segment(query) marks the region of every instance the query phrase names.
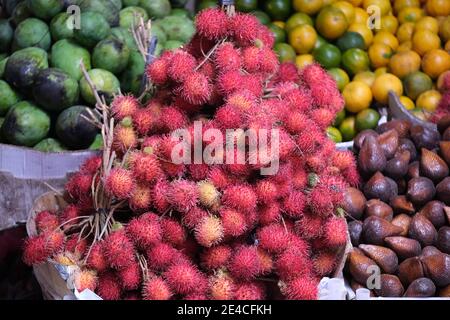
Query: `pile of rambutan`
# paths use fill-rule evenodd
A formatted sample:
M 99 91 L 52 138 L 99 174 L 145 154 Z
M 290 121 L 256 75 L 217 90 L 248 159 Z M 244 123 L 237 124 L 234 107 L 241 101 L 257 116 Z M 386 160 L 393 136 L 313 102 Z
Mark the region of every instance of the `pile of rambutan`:
M 326 137 L 326 130 L 343 106 L 343 100 L 333 80 L 320 66 L 313 64 L 299 70 L 291 63 L 280 64 L 273 50 L 274 39 L 270 31 L 253 16 L 234 12 L 234 6 L 201 10 L 196 19 L 196 34 L 185 48 L 165 53 L 146 68 L 148 79 L 153 85 L 151 98 L 141 101 L 131 96 L 116 96 L 109 107 L 116 122 L 111 149 L 116 158 L 106 164 L 103 156 L 89 159 L 67 184 L 66 192 L 71 204 L 61 212 L 40 212 L 35 219 L 39 234 L 26 241 L 24 260 L 31 265 L 52 259 L 60 262 L 70 260 L 79 265 L 81 270 L 75 281 L 77 290 L 90 289 L 104 299 L 317 299 L 320 278 L 334 274 L 347 243 L 347 224 L 339 209 L 346 187 L 360 183 L 353 156 L 350 152 L 336 150 L 333 142 Z M 261 169 L 268 163 L 220 164 L 179 164 L 172 161 L 171 155 L 177 142 L 172 139 L 171 133 L 182 127 L 192 131 L 195 120 L 201 120 L 204 129 L 279 129 L 279 169 L 274 175 L 261 175 Z M 97 202 L 102 191 L 108 201 L 108 210 Z M 95 222 L 103 226 L 98 233 L 90 228 Z M 246 151 L 245 160 L 251 155 Z

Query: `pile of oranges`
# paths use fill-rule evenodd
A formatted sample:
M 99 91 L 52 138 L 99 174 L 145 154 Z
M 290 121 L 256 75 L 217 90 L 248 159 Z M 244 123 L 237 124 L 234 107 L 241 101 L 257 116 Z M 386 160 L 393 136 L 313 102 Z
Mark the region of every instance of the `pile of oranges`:
M 379 118 L 377 108 L 387 103 L 388 90 L 392 90 L 398 94 L 406 108 L 423 117 L 434 111 L 441 97 L 439 90 L 444 74 L 450 70 L 450 0 L 263 0 L 235 0 L 237 9 L 253 13 L 274 32 L 277 43 L 275 47 L 281 60 L 295 62 L 300 68 L 315 61 L 324 66 L 336 80 L 346 102 L 345 111 L 338 116 L 333 128 L 329 128 L 330 136 L 337 142 L 350 140 L 361 130 L 375 127 Z

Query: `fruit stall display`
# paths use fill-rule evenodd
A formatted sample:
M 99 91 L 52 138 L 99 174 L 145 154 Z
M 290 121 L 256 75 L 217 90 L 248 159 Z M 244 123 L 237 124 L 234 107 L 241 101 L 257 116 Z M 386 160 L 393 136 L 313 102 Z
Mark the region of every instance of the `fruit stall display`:
M 272 30 L 276 38 L 275 49 L 279 55 L 281 61 L 290 61 L 301 67 L 316 61 L 326 68 L 337 82 L 346 102 L 345 110 L 339 113 L 335 122 L 329 130 L 329 136 L 337 142 L 352 140 L 359 131 L 375 128 L 380 117 L 376 106 L 387 104 L 387 90 L 394 90 L 401 98 L 402 103 L 419 117 L 426 117 L 435 110 L 441 95 L 439 91 L 442 80 L 442 74 L 450 70 L 450 1 L 445 0 L 265 0 L 235 0 L 238 10 L 252 13 Z M 378 6 L 381 16 L 380 24 L 373 29 L 366 27 L 369 16 L 367 9 L 371 6 Z M 199 7 L 214 5 L 214 1 L 199 0 Z
M 152 18 L 152 33 L 158 37 L 158 43 L 155 54 L 159 55 L 162 51 L 176 49 L 189 41 L 195 31 L 190 12 L 183 8 L 187 1 L 149 0 L 79 0 L 66 1 L 60 0 L 3 0 L 0 20 L 0 123 L 1 129 L 0 142 L 33 148 L 37 150 L 57 152 L 66 150 L 97 149 L 101 148 L 101 137 L 95 127 L 84 118 L 89 115 L 85 107 L 93 107 L 95 102 L 92 91 L 82 77 L 80 62 L 84 63 L 95 86 L 107 100 L 120 92 L 138 94 L 141 88 L 145 62 L 134 40 L 131 29 L 142 19 L 146 22 Z M 65 9 L 72 4 L 78 5 L 81 14 L 79 18 L 80 28 L 73 28 L 72 24 L 76 19 Z
M 450 157 L 450 116 L 441 119 L 436 126 L 416 124 L 405 120 L 393 120 L 380 126 L 375 130 L 364 130 L 356 136 L 354 145 L 358 159 L 358 169 L 364 181 L 361 186 L 361 191 L 353 188 L 349 189 L 345 195 L 346 203 L 344 207 L 349 217 L 348 227 L 354 249 L 349 255 L 347 263 L 347 272 L 353 289 L 366 288 L 369 277 L 373 275 L 373 270 L 369 267 L 378 267 L 381 274 L 379 286 L 370 291 L 373 296 L 386 297 L 450 297 L 450 177 L 449 173 Z
M 327 72 L 315 64 L 299 70 L 292 64 L 280 64 L 273 47 L 273 34 L 252 15 L 235 13 L 233 5 L 201 11 L 196 18 L 196 33 L 190 43 L 182 49 L 166 52 L 147 67 L 146 74 L 153 85 L 151 97 L 116 96 L 110 104 L 97 100 L 97 107 L 101 114 L 106 147 L 102 155 L 88 160 L 66 185 L 64 198 L 68 203 L 59 208 L 38 206 L 31 214 L 29 224 L 30 236 L 25 245 L 24 261 L 38 268 L 51 261 L 74 269 L 72 285 L 79 291 L 89 289 L 105 299 L 317 299 L 319 279 L 337 273 L 348 243 L 346 220 L 340 207 L 346 187 L 357 185 L 359 180 L 355 160 L 349 151 L 338 151 L 325 132 L 344 103 L 335 82 Z M 193 133 L 195 120 L 201 121 L 203 129 L 216 129 L 219 133 L 229 129 L 278 129 L 280 134 L 279 170 L 273 175 L 262 175 L 260 170 L 270 165 L 270 159 L 258 157 L 242 164 L 193 164 L 173 163 L 171 155 L 177 142 L 169 135 L 178 129 L 186 128 Z M 187 139 L 184 146 L 212 143 L 205 135 L 194 141 Z M 246 149 L 245 160 L 252 155 Z M 233 155 L 241 152 L 236 146 Z

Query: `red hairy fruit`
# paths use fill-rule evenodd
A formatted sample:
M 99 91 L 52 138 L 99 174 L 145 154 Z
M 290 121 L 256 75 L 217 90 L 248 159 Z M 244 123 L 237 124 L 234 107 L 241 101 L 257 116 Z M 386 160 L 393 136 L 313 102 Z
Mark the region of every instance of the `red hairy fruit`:
M 333 123 L 335 117 L 335 113 L 327 109 L 323 108 L 318 108 L 320 109 L 315 109 L 310 112 L 311 119 L 322 129 L 325 129 Z
M 138 263 L 137 262 L 133 262 L 132 264 L 122 269 L 121 269 L 117 272 L 119 280 L 120 280 L 121 287 L 125 290 L 134 290 L 138 288 L 141 282 L 141 269 Z
M 75 288 L 80 292 L 85 291 L 83 290 L 88 289 L 94 292 L 97 286 L 98 279 L 95 271 L 89 270 L 80 270 L 82 271 L 76 273 L 74 279 Z
M 198 181 L 206 179 L 208 175 L 209 171 L 209 166 L 205 163 L 201 163 L 203 164 L 190 164 L 186 167 L 190 175 L 193 180 Z
M 102 157 L 98 156 L 93 156 L 85 161 L 83 165 L 80 168 L 80 172 L 82 172 L 88 174 L 94 174 L 101 168 L 102 164 Z
M 260 54 L 260 50 L 258 47 L 254 46 L 250 46 L 246 48 L 245 48 L 242 53 L 243 67 L 249 72 L 257 72 L 260 70 L 261 64 Z
M 167 242 L 171 244 L 176 247 L 182 247 L 187 238 L 187 234 L 185 229 L 178 220 L 171 218 L 165 218 L 160 221 L 162 231 L 163 239 Z
M 295 230 L 298 235 L 305 239 L 309 240 L 314 239 L 320 237 L 323 233 L 323 221 L 320 216 L 314 215 L 309 212 L 307 212 L 296 222 L 295 226 Z
M 201 204 L 207 208 L 216 209 L 220 204 L 220 194 L 214 185 L 214 184 L 206 180 L 197 183 L 199 192 L 199 199 Z
M 147 65 L 146 73 L 147 77 L 155 84 L 158 85 L 162 85 L 166 83 L 168 79 L 168 74 L 169 64 L 168 59 L 160 58 L 161 59 L 157 59 L 152 63 Z
M 272 271 L 274 267 L 274 263 L 272 255 L 270 254 L 266 251 L 264 249 L 258 248 L 257 253 L 259 261 L 261 267 L 260 274 L 263 275 L 270 274 Z
M 247 45 L 252 44 L 253 41 L 256 40 L 257 34 L 254 32 L 260 28 L 260 24 L 258 20 L 255 16 L 248 14 L 239 14 L 234 15 L 230 20 L 229 27 L 232 34 L 235 40 L 241 45 Z
M 290 81 L 294 82 L 298 82 L 300 78 L 297 67 L 294 63 L 290 62 L 285 62 L 280 65 L 277 75 L 277 81 L 280 82 L 286 82 Z
M 312 98 L 309 91 L 303 87 L 300 87 L 285 94 L 283 98 L 292 110 L 298 111 L 301 112 L 308 112 L 312 106 L 313 102 Z
M 151 110 L 147 109 L 138 109 L 132 116 L 134 126 L 139 135 L 145 135 L 149 133 L 152 128 L 153 130 L 155 123 L 155 118 Z
M 133 158 L 132 167 L 133 174 L 138 180 L 149 183 L 153 182 L 159 178 L 163 175 L 159 162 L 155 155 L 151 154 L 147 154 L 142 152 L 138 152 Z
M 186 180 L 180 179 L 172 182 L 168 191 L 167 198 L 169 202 L 177 211 L 184 212 L 188 211 L 197 205 L 199 196 L 197 185 L 193 182 Z
M 334 252 L 330 252 L 324 251 L 326 252 L 320 252 L 313 257 L 313 267 L 314 271 L 317 276 L 322 277 L 329 275 L 332 273 L 335 267 L 336 263 L 336 256 Z
M 229 185 L 230 183 L 230 178 L 226 172 L 222 168 L 215 166 L 210 169 L 210 170 L 208 174 L 208 180 L 209 180 L 219 189 L 223 189 Z
M 120 283 L 119 279 L 111 272 L 106 272 L 99 275 L 98 280 L 98 285 L 96 289 L 96 293 L 105 300 L 119 300 L 121 296 L 121 292 Z
M 224 267 L 228 262 L 232 254 L 232 249 L 227 245 L 220 245 L 205 249 L 201 255 L 201 264 L 205 269 L 210 271 Z
M 23 252 L 23 260 L 26 264 L 30 266 L 34 264 L 38 264 L 46 261 L 49 257 L 51 253 L 48 249 L 47 246 L 45 234 L 40 235 L 35 237 L 28 238 L 25 242 Z
M 177 253 L 177 250 L 169 244 L 161 242 L 161 243 L 156 244 L 147 251 L 148 260 L 150 267 L 156 270 L 165 270 L 168 266 L 172 264 L 173 260 Z
M 217 275 L 210 276 L 209 281 L 209 294 L 213 300 L 232 300 L 234 296 L 235 285 L 233 279 L 228 275 L 220 271 Z
M 59 221 L 57 216 L 51 212 L 49 211 L 40 211 L 35 217 L 35 222 L 38 233 L 40 233 L 48 231 L 54 231 L 59 225 Z
M 74 257 L 80 258 L 85 254 L 88 247 L 88 244 L 86 239 L 82 239 L 78 233 L 77 233 L 70 235 L 68 239 L 65 244 L 65 251 L 71 252 L 76 256 Z
M 250 91 L 246 90 L 241 90 L 243 91 L 236 92 L 227 97 L 227 103 L 241 111 L 245 112 L 254 109 L 256 106 L 256 99 L 255 97 Z
M 264 25 L 260 25 L 257 35 L 257 40 L 260 40 L 264 46 L 264 47 L 268 49 L 272 49 L 274 46 L 275 42 L 275 38 L 273 33 L 269 28 Z
M 241 64 L 241 59 L 240 54 L 238 50 L 234 48 L 233 44 L 229 42 L 225 42 L 216 48 L 214 60 L 219 72 L 224 72 L 232 70 L 236 70 L 240 68 Z
M 182 222 L 186 227 L 190 229 L 194 229 L 202 219 L 209 216 L 208 212 L 198 207 L 195 207 L 183 214 L 182 218 Z
M 339 170 L 344 171 L 349 168 L 354 167 L 356 167 L 356 162 L 352 152 L 347 150 L 345 151 L 336 150 L 333 154 L 331 159 L 333 166 L 337 167 Z
M 151 277 L 144 283 L 142 291 L 142 295 L 145 300 L 169 300 L 173 294 L 170 288 L 165 280 L 159 277 Z
M 78 219 L 77 219 L 80 215 L 80 211 L 76 205 L 72 204 L 71 204 L 64 208 L 59 217 L 60 219 L 60 224 L 65 223 L 62 229 L 66 229 L 72 225 L 77 223 Z
M 187 124 L 188 121 L 184 112 L 181 110 L 177 108 L 173 107 L 165 107 L 162 111 L 161 119 L 160 119 L 162 127 L 167 131 L 170 132 L 175 130 L 184 128 Z
M 331 217 L 324 223 L 324 235 L 326 242 L 327 246 L 335 248 L 345 246 L 347 239 L 347 225 L 345 219 L 336 217 Z
M 129 236 L 133 242 L 138 248 L 145 249 L 152 245 L 157 243 L 162 240 L 162 230 L 159 220 L 158 222 L 159 217 L 152 213 L 147 213 L 131 220 L 126 227 L 126 231 Z
M 217 8 L 210 8 L 201 11 L 197 16 L 195 21 L 196 27 L 197 32 L 202 36 L 210 40 L 219 40 L 227 35 L 228 29 L 228 17 L 225 12 Z
M 259 214 L 259 221 L 261 225 L 266 225 L 279 221 L 281 217 L 280 208 L 279 204 L 277 202 L 273 202 L 275 203 L 272 203 L 262 207 L 258 210 Z
M 257 182 L 255 190 L 258 198 L 258 201 L 261 203 L 267 204 L 272 202 L 275 201 L 278 196 L 278 191 L 277 186 L 274 182 L 269 179 L 264 179 Z
M 226 188 L 223 193 L 222 200 L 223 204 L 229 207 L 234 208 L 240 211 L 250 211 L 256 208 L 257 197 L 251 186 L 243 184 L 236 184 L 238 185 L 233 185 Z
M 128 95 L 117 95 L 119 96 L 115 96 L 111 104 L 112 111 L 114 115 L 114 118 L 119 121 L 125 118 L 125 117 L 132 116 L 136 112 L 139 107 L 139 102 L 135 97 Z
M 237 237 L 243 235 L 247 229 L 247 224 L 246 217 L 242 213 L 232 209 L 224 208 L 220 210 L 220 215 L 224 231 L 224 235 L 228 237 Z
M 124 229 L 120 229 L 108 235 L 105 239 L 103 244 L 104 252 L 106 258 L 109 264 L 112 268 L 119 269 L 124 268 L 132 264 L 135 260 L 135 253 L 133 245 L 131 241 L 126 234 Z
M 235 296 L 233 297 L 237 300 L 264 300 L 266 296 L 265 289 L 263 285 L 261 283 L 257 282 L 240 282 L 242 283 L 237 283 L 235 291 Z
M 135 211 L 140 211 L 148 209 L 150 207 L 152 200 L 152 190 L 148 187 L 145 185 L 141 184 L 137 184 L 129 200 L 129 204 L 131 209 Z
M 101 272 L 105 271 L 108 267 L 108 264 L 105 256 L 103 252 L 103 242 L 97 242 L 92 245 L 92 246 L 91 250 L 87 259 L 87 266 L 97 271 L 97 272 Z
M 270 47 L 265 47 L 260 50 L 259 57 L 260 63 L 260 70 L 265 73 L 269 74 L 273 74 L 277 71 L 279 66 L 279 62 L 278 58 L 274 52 Z
M 136 134 L 133 128 L 131 127 L 123 126 L 119 125 L 114 128 L 114 140 L 113 145 L 114 149 L 121 152 L 125 152 L 128 150 L 136 147 L 138 142 Z
M 205 247 L 210 247 L 219 243 L 220 243 L 223 238 L 224 234 L 224 229 L 222 223 L 220 219 L 214 216 L 206 216 L 199 221 L 195 228 L 195 238 L 199 244 Z
M 134 190 L 135 186 L 134 180 L 131 171 L 125 169 L 119 168 L 113 168 L 108 176 L 106 180 L 106 191 L 112 196 L 120 200 L 129 198 Z
M 210 99 L 212 91 L 212 87 L 210 83 L 208 78 L 203 74 L 199 72 L 195 72 L 187 76 L 181 87 L 181 96 L 187 101 L 192 104 L 196 105 L 200 105 L 206 103 Z
M 218 125 L 221 129 L 234 129 L 239 128 L 243 118 L 240 110 L 233 106 L 228 104 L 224 104 L 226 105 L 221 106 L 217 111 L 214 118 Z
M 232 71 L 225 72 L 221 74 L 220 74 L 217 80 L 217 82 L 219 85 L 219 89 L 221 93 L 227 96 L 233 93 L 242 89 L 242 84 L 244 81 L 244 77 L 242 73 L 238 70 L 234 70 Z
M 196 290 L 198 285 L 201 280 L 202 276 L 198 269 L 194 266 L 186 264 L 181 264 L 179 265 L 174 265 L 168 268 L 168 270 L 163 274 L 170 287 L 178 294 L 188 294 Z
M 156 182 L 154 187 L 152 196 L 153 202 L 154 207 L 161 213 L 165 212 L 168 208 L 169 208 L 170 204 L 166 196 L 170 188 L 168 181 L 164 179 L 161 179 Z
M 318 286 L 319 282 L 311 277 L 299 277 L 287 283 L 282 289 L 282 293 L 290 300 L 314 300 L 318 299 Z
M 172 55 L 169 61 L 168 72 L 169 77 L 175 81 L 181 82 L 185 81 L 186 77 L 194 72 L 194 70 L 197 64 L 196 59 L 190 54 L 185 51 L 181 50 L 176 50 Z
M 93 175 L 91 174 L 87 174 L 79 172 L 73 175 L 68 182 L 65 187 L 70 196 L 75 199 L 78 199 L 83 197 L 91 192 L 91 190 L 93 179 Z
M 319 187 L 315 187 L 308 196 L 308 205 L 312 212 L 320 216 L 325 217 L 333 213 L 334 208 L 332 196 L 328 190 L 324 188 Z
M 304 113 L 297 111 L 293 111 L 286 115 L 284 122 L 285 127 L 290 133 L 294 134 L 298 134 L 302 132 L 307 128 L 308 124 L 308 118 Z
M 259 273 L 261 269 L 257 253 L 257 248 L 254 246 L 248 246 L 244 245 L 237 248 L 234 253 L 229 263 L 229 269 L 233 277 L 240 279 L 246 280 L 250 280 L 256 277 Z
M 259 246 L 264 249 L 268 250 L 270 252 L 277 253 L 282 251 L 285 249 L 290 237 L 287 231 L 283 225 L 276 223 L 260 228 L 257 232 L 257 238 L 259 241 Z
M 311 274 L 312 270 L 312 264 L 306 252 L 295 247 L 291 247 L 287 246 L 287 249 L 277 257 L 275 263 L 276 271 L 282 280 L 291 279 L 300 276 L 306 276 Z
M 299 191 L 292 191 L 291 193 L 286 196 L 283 200 L 283 209 L 285 213 L 289 216 L 293 218 L 297 218 L 301 217 L 304 211 L 304 209 L 306 205 L 306 197 L 303 192 Z

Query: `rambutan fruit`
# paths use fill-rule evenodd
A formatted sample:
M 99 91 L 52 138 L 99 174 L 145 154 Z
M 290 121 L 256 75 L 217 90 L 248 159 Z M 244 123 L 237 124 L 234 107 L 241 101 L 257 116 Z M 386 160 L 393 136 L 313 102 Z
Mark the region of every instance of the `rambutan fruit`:
M 200 203 L 207 208 L 217 208 L 220 204 L 220 194 L 214 185 L 214 184 L 206 180 L 204 180 L 197 183 Z
M 106 179 L 105 187 L 108 194 L 120 200 L 126 199 L 130 197 L 135 189 L 135 185 L 133 177 L 131 171 L 125 169 L 119 168 L 113 168 Z
M 141 152 L 134 154 L 133 158 L 131 168 L 132 166 L 133 175 L 139 180 L 147 183 L 151 183 L 158 179 L 162 177 L 163 173 L 158 159 L 154 154 L 148 154 Z
M 205 163 L 201 163 L 203 164 L 191 164 L 187 165 L 187 170 L 189 173 L 192 179 L 195 181 L 205 180 L 207 178 L 209 171 L 209 165 Z
M 123 290 L 134 290 L 138 288 L 141 282 L 141 269 L 138 263 L 137 262 L 133 262 L 133 263 L 117 272 L 118 278 L 120 281 L 121 286 Z
M 78 199 L 90 193 L 91 191 L 93 179 L 93 175 L 91 174 L 87 174 L 79 172 L 75 174 L 70 178 L 65 187 L 66 190 L 71 197 L 75 199 Z
M 209 61 L 206 61 L 199 69 L 198 71 L 205 75 L 206 77 L 210 79 L 214 79 L 216 75 L 216 71 L 215 67 L 213 63 Z
M 277 253 L 282 251 L 285 249 L 290 237 L 287 231 L 284 226 L 278 223 L 275 223 L 268 225 L 261 228 L 257 231 L 256 235 L 260 247 L 270 252 Z
M 243 245 L 237 248 L 236 248 L 229 262 L 228 268 L 232 275 L 236 278 L 246 280 L 250 280 L 257 276 L 260 272 L 261 268 L 258 257 L 257 252 L 257 248 L 254 246 Z
M 80 172 L 93 175 L 94 174 L 100 169 L 102 165 L 102 161 L 103 161 L 101 156 L 94 156 L 86 160 L 80 168 Z
M 94 292 L 97 286 L 98 280 L 96 272 L 92 270 L 79 270 L 81 271 L 75 273 L 74 280 L 74 284 L 76 289 L 80 292 L 81 292 L 87 289 L 92 291 Z
M 307 276 L 311 274 L 312 270 L 312 263 L 310 259 L 306 253 L 302 251 L 295 247 L 291 247 L 287 246 L 287 249 L 279 255 L 277 257 L 275 261 L 275 269 L 281 279 L 286 280 L 293 279 L 300 276 Z
M 313 215 L 310 213 L 302 215 L 302 216 L 295 224 L 295 232 L 300 236 L 305 239 L 309 240 L 314 239 L 320 237 L 323 233 L 323 221 L 321 217 L 317 215 Z
M 304 211 L 306 204 L 306 197 L 304 193 L 300 191 L 293 190 L 292 192 L 283 198 L 283 211 L 289 216 L 293 218 L 297 218 L 301 217 L 304 212 Z
M 311 96 L 309 90 L 306 89 L 302 87 L 300 87 L 285 94 L 283 98 L 291 109 L 300 112 L 306 112 L 310 111 L 311 107 L 312 107 L 313 101 Z
M 152 198 L 153 200 L 153 206 L 161 213 L 165 212 L 170 206 L 170 204 L 166 196 L 170 188 L 170 185 L 168 181 L 164 179 L 158 179 L 153 188 Z
M 170 132 L 174 131 L 175 130 L 185 128 L 188 122 L 186 115 L 183 111 L 177 108 L 173 107 L 164 107 L 162 111 L 162 114 L 160 120 L 162 126 L 165 131 Z
M 350 167 L 355 166 L 356 166 L 356 162 L 354 156 L 351 151 L 345 150 L 337 150 L 333 153 L 331 161 L 333 166 L 337 167 L 339 170 L 343 171 Z
M 255 190 L 258 198 L 258 201 L 261 203 L 267 204 L 272 202 L 276 200 L 278 196 L 278 193 L 277 186 L 274 182 L 269 179 L 265 179 L 258 181 L 256 184 Z
M 225 12 L 218 8 L 211 8 L 200 11 L 198 14 L 195 21 L 196 27 L 198 34 L 210 40 L 219 40 L 227 35 L 228 31 L 228 17 Z
M 196 206 L 199 200 L 199 193 L 196 183 L 186 180 L 180 179 L 171 182 L 167 195 L 167 198 L 169 202 L 177 211 L 182 212 L 186 212 Z
M 162 240 L 162 229 L 160 224 L 158 220 L 158 216 L 152 213 L 147 213 L 131 220 L 126 227 L 126 231 L 130 238 L 133 242 L 138 248 L 145 249 L 152 245 L 157 243 Z
M 292 154 L 295 150 L 297 148 L 294 140 L 289 133 L 288 133 L 283 129 L 279 129 L 279 141 L 271 142 L 270 148 L 278 148 L 278 155 L 280 160 L 284 160 Z M 274 143 L 278 143 L 278 146 L 274 145 Z
M 121 291 L 120 282 L 118 278 L 113 273 L 109 271 L 101 274 L 98 277 L 98 283 L 97 287 L 95 291 L 102 299 L 107 300 L 119 300 L 121 296 Z
M 323 139 L 321 134 L 318 128 L 314 127 L 309 127 L 309 128 L 302 131 L 298 136 L 296 142 L 298 147 L 302 153 L 306 155 L 310 155 L 314 153 L 320 146 Z
M 177 250 L 169 244 L 161 242 L 156 244 L 152 247 L 147 250 L 147 256 L 149 265 L 152 269 L 159 270 L 165 270 L 172 262 L 177 253 Z
M 199 221 L 195 227 L 195 238 L 197 242 L 201 245 L 205 247 L 210 247 L 219 243 L 220 243 L 224 235 L 224 231 L 221 220 L 214 216 L 206 216 Z
M 210 99 L 212 92 L 212 87 L 210 83 L 208 78 L 203 74 L 199 72 L 195 72 L 187 76 L 185 80 L 180 87 L 181 91 L 181 96 L 187 101 L 192 104 L 196 105 L 200 105 L 206 103 Z
M 260 50 L 259 57 L 259 59 L 260 71 L 264 73 L 271 74 L 273 74 L 277 72 L 279 65 L 279 60 L 275 53 L 271 48 L 272 47 L 265 47 Z
M 136 133 L 132 127 L 123 126 L 119 125 L 114 128 L 114 136 L 113 147 L 116 151 L 125 152 L 128 150 L 136 147 L 138 142 L 137 139 Z
M 192 265 L 186 264 L 182 264 L 178 265 L 174 265 L 168 268 L 168 269 L 163 275 L 169 285 L 176 293 L 181 294 L 188 294 L 196 290 L 197 285 L 201 281 L 202 275 L 196 267 Z
M 187 76 L 193 73 L 195 68 L 197 64 L 196 59 L 192 55 L 185 51 L 179 49 L 174 51 L 169 61 L 168 69 L 168 73 L 169 77 L 175 81 L 179 82 L 183 82 Z
M 157 85 L 161 85 L 165 84 L 168 80 L 168 74 L 169 64 L 168 59 L 160 58 L 158 59 L 157 59 L 152 63 L 147 66 L 146 73 L 147 76 L 150 81 Z
M 101 272 L 105 271 L 108 267 L 108 264 L 105 256 L 103 252 L 103 245 L 102 247 L 103 242 L 97 242 L 92 245 L 91 250 L 88 257 L 87 258 L 87 266 L 97 271 L 97 272 Z
M 335 267 L 336 263 L 336 257 L 335 253 L 331 252 L 323 251 L 325 252 L 320 252 L 313 257 L 313 269 L 315 273 L 317 276 L 322 277 L 330 275 L 333 271 Z
M 307 115 L 301 112 L 297 111 L 293 111 L 286 115 L 286 117 L 284 120 L 284 125 L 287 130 L 291 133 L 294 134 L 298 134 L 304 131 L 306 128 L 308 124 L 308 119 Z
M 227 206 L 244 212 L 253 210 L 256 207 L 257 197 L 255 193 L 250 185 L 242 184 L 235 184 L 237 185 L 232 185 L 226 188 L 223 193 L 222 199 L 222 203 Z
M 292 182 L 294 188 L 301 190 L 303 190 L 307 185 L 308 179 L 308 175 L 305 169 L 301 167 L 299 167 L 293 171 Z
M 257 253 L 259 261 L 261 267 L 260 270 L 260 274 L 263 275 L 270 274 L 272 271 L 274 267 L 274 263 L 272 255 L 263 249 L 258 247 L 257 252 Z
M 214 58 L 215 64 L 219 72 L 224 72 L 232 70 L 238 70 L 241 66 L 241 59 L 240 54 L 238 50 L 234 48 L 233 44 L 229 42 L 225 42 L 217 47 Z
M 183 225 L 190 229 L 194 229 L 201 220 L 206 217 L 209 216 L 208 212 L 199 207 L 196 206 L 182 215 L 182 221 Z
M 196 33 L 185 47 L 186 51 L 187 51 L 198 59 L 204 59 L 204 57 L 205 53 L 210 51 L 216 44 L 216 41 L 210 40 L 202 36 L 198 33 Z
M 142 295 L 145 300 L 169 300 L 173 294 L 170 288 L 165 280 L 160 277 L 151 277 L 143 284 Z
M 34 264 L 38 264 L 46 261 L 49 257 L 51 253 L 47 247 L 46 238 L 45 233 L 37 236 L 28 238 L 24 243 L 23 256 L 23 260 L 26 264 L 30 266 Z
M 115 269 L 119 269 L 124 268 L 132 264 L 135 260 L 135 252 L 132 241 L 127 236 L 124 229 L 120 229 L 113 232 L 106 237 L 103 244 L 103 251 L 106 258 L 110 266 Z
M 160 223 L 162 231 L 163 239 L 167 242 L 171 244 L 176 247 L 182 246 L 185 241 L 186 241 L 187 235 L 185 228 L 175 219 L 171 218 L 165 218 L 161 219 Z
M 130 117 L 138 110 L 139 106 L 139 101 L 134 97 L 130 95 L 116 95 L 111 103 L 111 106 L 114 117 L 116 120 L 120 121 L 126 117 L 130 116 Z
M 278 203 L 274 202 L 269 204 L 262 207 L 258 210 L 259 214 L 259 220 L 262 226 L 263 225 L 267 225 L 279 221 L 281 217 L 280 207 Z
M 232 254 L 232 249 L 227 245 L 219 245 L 204 250 L 201 255 L 201 263 L 202 267 L 209 271 L 212 271 L 226 266 Z
M 317 124 L 319 128 L 324 129 L 325 129 L 330 126 L 333 122 L 335 117 L 335 114 L 331 111 L 327 109 L 323 108 L 319 108 L 311 111 L 310 114 L 311 119 Z
M 259 98 L 262 96 L 263 88 L 263 82 L 264 78 L 261 75 L 257 74 L 245 74 L 243 78 L 241 83 L 240 84 L 241 88 L 250 92 L 255 96 Z
M 248 110 L 253 110 L 256 106 L 256 100 L 255 96 L 249 91 L 247 90 L 243 90 L 235 92 L 227 97 L 227 104 L 232 106 L 243 112 L 250 111 Z
M 286 82 L 290 81 L 293 82 L 297 82 L 301 79 L 300 78 L 297 67 L 294 63 L 290 62 L 285 62 L 281 64 L 280 65 L 276 78 L 278 82 Z
M 344 247 L 347 242 L 347 224 L 345 219 L 332 216 L 326 221 L 324 225 L 324 235 L 327 245 L 327 246 L 335 248 L 340 247 Z
M 242 84 L 244 80 L 244 77 L 241 72 L 237 70 L 235 70 L 231 71 L 225 72 L 219 75 L 217 81 L 219 85 L 219 89 L 221 93 L 227 96 L 238 90 L 242 90 Z
M 84 256 L 88 247 L 88 245 L 87 240 L 82 238 L 79 233 L 75 233 L 75 234 L 70 235 L 68 239 L 65 244 L 65 251 L 73 253 L 73 256 L 79 259 Z
M 288 282 L 281 287 L 281 290 L 288 300 L 314 300 L 318 299 L 318 286 L 319 282 L 311 277 L 305 277 L 301 276 L 289 282 Z
M 143 184 L 137 184 L 130 198 L 129 199 L 129 204 L 130 208 L 134 211 L 141 211 L 145 210 L 149 208 L 152 202 L 152 190 L 147 186 Z
M 220 210 L 220 215 L 223 227 L 224 235 L 228 237 L 238 237 L 242 235 L 246 232 L 248 226 L 247 225 L 246 217 L 241 213 L 235 210 L 225 207 Z
M 236 14 L 235 16 L 231 17 L 228 26 L 235 40 L 238 44 L 243 46 L 251 44 L 256 39 L 257 35 L 254 31 L 259 30 L 260 26 L 258 19 L 254 16 L 249 14 Z
M 243 116 L 240 110 L 233 106 L 228 104 L 225 104 L 218 109 L 215 114 L 214 119 L 218 125 L 222 129 L 234 129 L 239 128 L 242 122 Z
M 153 114 L 149 109 L 143 108 L 144 109 L 139 109 L 132 115 L 133 123 L 134 126 L 138 134 L 143 135 L 144 135 L 148 134 L 153 127 L 155 122 L 155 117 L 154 119 Z
M 49 211 L 40 211 L 35 217 L 35 222 L 38 233 L 40 233 L 48 231 L 52 231 L 58 228 L 59 224 L 59 220 L 57 216 L 53 213 Z
M 239 300 L 264 300 L 266 296 L 266 294 L 264 286 L 259 282 L 241 282 L 236 284 L 234 299 Z
M 263 43 L 263 48 L 270 49 L 274 48 L 275 42 L 275 38 L 273 33 L 268 27 L 264 25 L 260 25 L 260 26 L 257 32 L 257 39 L 256 43 L 258 40 Z
M 52 255 L 57 253 L 63 250 L 64 249 L 64 245 L 66 240 L 65 235 L 63 232 L 58 230 L 59 231 L 50 231 L 43 233 L 45 239 L 46 245 L 48 252 Z
M 209 277 L 209 294 L 212 300 L 232 300 L 234 296 L 235 285 L 233 279 L 227 274 L 222 272 L 218 272 L 217 274 Z
M 361 182 L 361 178 L 356 166 L 352 166 L 350 167 L 349 167 L 342 172 L 342 174 L 348 184 L 353 187 L 357 187 L 360 183 Z
M 260 50 L 258 47 L 254 46 L 249 46 L 242 51 L 242 58 L 243 66 L 247 72 L 258 72 L 261 66 L 260 63 L 261 62 L 260 55 Z
M 230 183 L 230 179 L 228 175 L 223 168 L 217 166 L 213 166 L 210 170 L 208 174 L 208 180 L 212 182 L 216 188 L 221 189 L 223 189 L 227 187 Z
M 330 191 L 325 188 L 315 187 L 308 195 L 308 205 L 311 211 L 316 214 L 320 216 L 325 217 L 333 213 L 334 208 L 333 203 L 332 194 L 331 196 Z

